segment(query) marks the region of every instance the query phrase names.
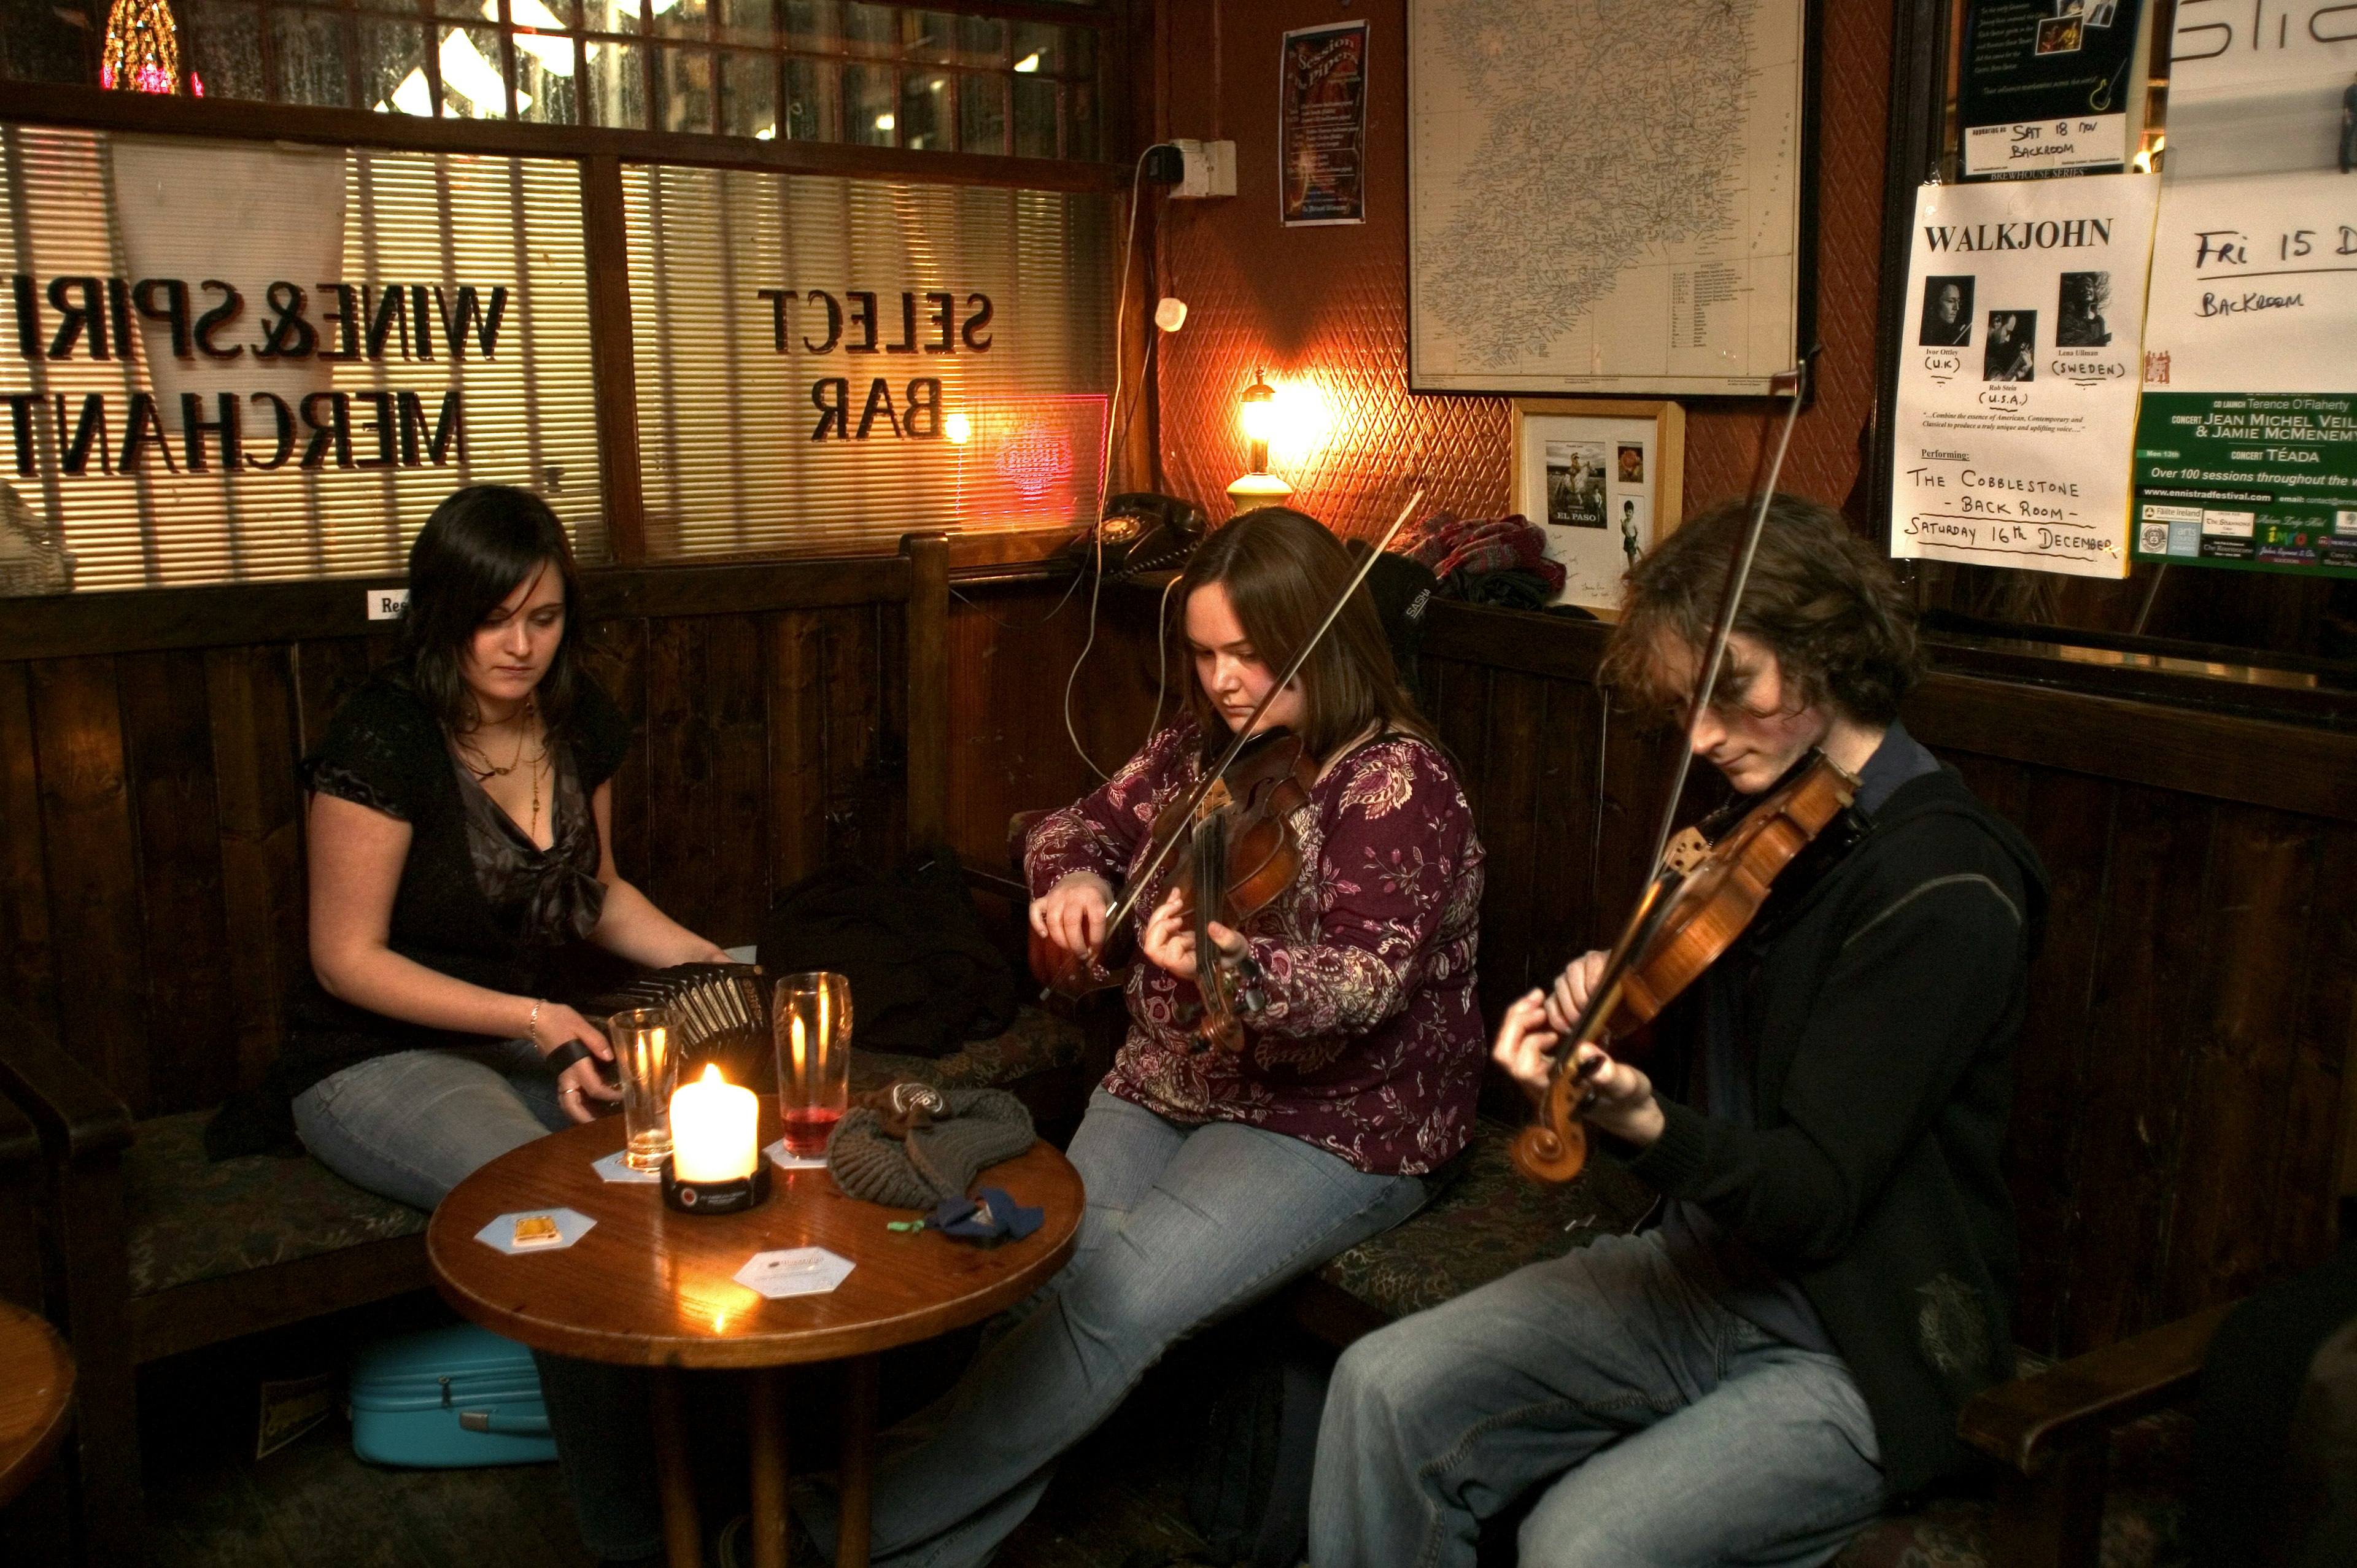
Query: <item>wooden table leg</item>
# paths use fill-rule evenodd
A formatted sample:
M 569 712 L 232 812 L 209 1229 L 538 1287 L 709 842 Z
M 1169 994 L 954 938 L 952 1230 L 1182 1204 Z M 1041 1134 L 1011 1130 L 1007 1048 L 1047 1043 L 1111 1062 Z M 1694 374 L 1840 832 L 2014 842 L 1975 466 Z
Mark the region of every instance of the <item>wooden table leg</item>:
M 651 1396 L 666 1549 L 670 1568 L 702 1568 L 700 1529 L 693 1472 L 687 1443 L 682 1373 L 673 1369 L 654 1369 L 651 1378 Z
M 783 1370 L 779 1369 L 761 1369 L 751 1373 L 750 1426 L 751 1501 L 749 1525 L 752 1568 L 788 1568 L 790 1550 L 788 1532 L 788 1444 L 782 1397 Z
M 844 1368 L 845 1381 L 843 1421 L 837 1544 L 834 1568 L 868 1568 L 877 1404 L 877 1358 L 873 1354 L 848 1359 Z

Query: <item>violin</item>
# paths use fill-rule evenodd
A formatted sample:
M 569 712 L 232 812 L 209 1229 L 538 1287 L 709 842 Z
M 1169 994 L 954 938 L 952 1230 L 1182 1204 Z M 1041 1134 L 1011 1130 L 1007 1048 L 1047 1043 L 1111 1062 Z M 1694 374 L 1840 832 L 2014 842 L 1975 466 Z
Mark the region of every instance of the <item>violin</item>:
M 1228 745 L 1191 789 L 1157 813 L 1146 854 L 1128 879 L 1127 888 L 1106 916 L 1106 934 L 1093 951 L 1073 953 L 1034 932 L 1028 942 L 1033 976 L 1050 990 L 1072 998 L 1121 983 L 1106 969 L 1105 957 L 1130 937 L 1129 923 L 1167 865 L 1178 862 L 1182 905 L 1191 916 L 1196 941 L 1198 984 L 1205 1011 L 1196 1036 L 1200 1044 L 1237 1054 L 1245 1044 L 1237 1007 L 1258 1005 L 1248 986 L 1222 962 L 1207 929 L 1213 920 L 1237 930 L 1289 888 L 1301 874 L 1300 845 L 1288 822 L 1308 799 L 1319 768 L 1297 737 L 1281 727 L 1255 734 L 1255 726 L 1277 694 L 1289 687 L 1383 552 L 1418 509 L 1425 493 L 1419 489 L 1408 500 L 1341 590 L 1319 624 L 1232 734 Z
M 1851 804 L 1859 782 L 1856 776 L 1813 749 L 1714 837 L 1724 817 L 1683 831 L 1665 847 L 1661 869 L 1645 888 L 1556 1062 L 1535 1123 L 1519 1133 L 1511 1154 L 1516 1167 L 1533 1180 L 1558 1183 L 1576 1177 L 1586 1163 L 1586 1139 L 1577 1113 L 1587 1096 L 1587 1081 L 1572 1068 L 1581 1046 L 1592 1043 L 1609 1048 L 1646 1026 L 1725 953 L 1760 912 L 1777 881 Z
M 1814 749 L 1729 823 L 1721 816 L 1672 837 L 1670 828 L 1693 758 L 1697 727 L 1707 711 L 1795 423 L 1803 403 L 1808 367 L 1803 364 L 1775 378 L 1773 389 L 1792 397 L 1779 445 L 1749 523 L 1738 546 L 1706 650 L 1698 664 L 1684 743 L 1663 807 L 1649 882 L 1607 956 L 1604 970 L 1568 1036 L 1556 1045 L 1536 1122 L 1518 1134 L 1511 1155 L 1517 1168 L 1533 1180 L 1558 1183 L 1574 1178 L 1585 1165 L 1587 1140 L 1578 1114 L 1589 1093 L 1589 1076 L 1576 1066 L 1584 1045 L 1609 1047 L 1644 1026 L 1727 950 L 1760 911 L 1774 884 L 1852 803 L 1858 779 Z
M 1183 908 L 1191 919 L 1199 955 L 1217 952 L 1207 928 L 1213 920 L 1237 930 L 1291 887 L 1300 872 L 1301 848 L 1290 819 L 1308 801 L 1318 770 L 1298 737 L 1281 727 L 1250 735 L 1232 763 L 1210 778 L 1210 788 L 1172 801 L 1157 813 L 1151 829 L 1148 862 L 1171 862 Z M 1204 1013 L 1197 1036 L 1202 1045 L 1239 1053 L 1244 1043 L 1237 1006 L 1257 1002 L 1239 993 L 1237 977 L 1225 966 L 1211 962 L 1198 967 Z M 1114 983 L 1083 954 L 1073 954 L 1034 932 L 1029 940 L 1033 973 L 1043 985 L 1074 997 Z

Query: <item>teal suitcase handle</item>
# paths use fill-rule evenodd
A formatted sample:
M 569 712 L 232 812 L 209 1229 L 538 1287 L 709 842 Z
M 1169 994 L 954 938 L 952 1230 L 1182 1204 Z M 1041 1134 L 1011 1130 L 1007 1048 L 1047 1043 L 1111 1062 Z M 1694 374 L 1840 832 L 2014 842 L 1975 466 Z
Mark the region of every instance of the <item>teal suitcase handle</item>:
M 458 1419 L 461 1429 L 471 1432 L 522 1437 L 549 1437 L 551 1425 L 544 1414 L 537 1416 L 503 1415 L 495 1409 L 488 1411 L 460 1411 Z

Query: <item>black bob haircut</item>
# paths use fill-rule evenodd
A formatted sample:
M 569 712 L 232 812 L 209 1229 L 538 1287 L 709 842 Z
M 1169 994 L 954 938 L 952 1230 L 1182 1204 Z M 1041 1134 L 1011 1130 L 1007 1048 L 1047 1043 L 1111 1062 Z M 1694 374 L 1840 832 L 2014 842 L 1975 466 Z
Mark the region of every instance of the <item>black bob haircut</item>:
M 572 711 L 577 676 L 575 649 L 582 612 L 578 574 L 563 526 L 544 499 L 529 491 L 507 486 L 478 485 L 458 489 L 434 509 L 409 555 L 409 596 L 401 624 L 401 650 L 416 692 L 447 729 L 456 735 L 474 727 L 479 716 L 463 674 L 463 659 L 487 617 L 537 571 L 553 563 L 564 589 L 565 624 L 560 644 L 534 695 L 538 712 L 551 736 L 562 730 Z

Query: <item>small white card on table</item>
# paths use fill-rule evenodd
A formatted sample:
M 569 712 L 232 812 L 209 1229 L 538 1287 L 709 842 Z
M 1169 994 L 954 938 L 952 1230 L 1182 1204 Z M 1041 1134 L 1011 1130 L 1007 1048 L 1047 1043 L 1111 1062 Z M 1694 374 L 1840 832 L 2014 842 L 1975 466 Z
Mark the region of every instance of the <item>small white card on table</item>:
M 822 1247 L 807 1247 L 757 1252 L 734 1277 L 737 1282 L 770 1299 L 833 1292 L 854 1269 L 855 1263 Z
M 614 1183 L 660 1184 L 660 1172 L 652 1170 L 642 1171 L 629 1166 L 626 1162 L 626 1151 L 619 1150 L 594 1162 L 592 1167 L 603 1181 Z
M 782 1138 L 766 1146 L 763 1152 L 774 1165 L 783 1170 L 821 1169 L 827 1167 L 827 1161 L 823 1155 L 803 1156 L 791 1154 Z

